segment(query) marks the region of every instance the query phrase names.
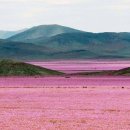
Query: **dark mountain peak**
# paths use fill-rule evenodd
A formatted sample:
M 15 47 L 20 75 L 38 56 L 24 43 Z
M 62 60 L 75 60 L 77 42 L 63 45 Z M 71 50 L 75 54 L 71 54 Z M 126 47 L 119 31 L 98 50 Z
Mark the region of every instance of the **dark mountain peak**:
M 46 38 L 57 35 L 58 34 L 66 33 L 75 32 L 79 32 L 81 31 L 72 28 L 59 25 L 55 24 L 51 24 L 53 25 L 41 25 L 33 27 L 25 31 L 14 36 L 9 38 L 9 40 L 16 41 L 28 42 L 28 40 L 33 39 L 39 38 L 42 37 Z
M 58 24 L 44 24 L 46 25 L 42 25 L 34 26 L 35 27 L 66 27 Z M 33 28 L 33 27 L 32 26 L 32 28 Z

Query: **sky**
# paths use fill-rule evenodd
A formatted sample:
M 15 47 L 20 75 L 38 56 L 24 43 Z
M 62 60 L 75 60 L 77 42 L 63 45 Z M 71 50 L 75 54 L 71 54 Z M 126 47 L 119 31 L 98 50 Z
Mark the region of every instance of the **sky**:
M 33 26 L 51 24 L 57 24 L 67 26 L 86 31 L 91 32 L 130 32 L 130 0 L 0 0 L 0 30 L 17 30 L 25 28 L 29 28 Z

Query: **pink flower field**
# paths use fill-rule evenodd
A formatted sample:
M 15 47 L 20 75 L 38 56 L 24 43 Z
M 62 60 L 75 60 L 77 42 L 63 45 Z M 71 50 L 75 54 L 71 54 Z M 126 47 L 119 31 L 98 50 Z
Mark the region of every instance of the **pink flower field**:
M 2 77 L 0 79 L 0 130 L 129 130 L 130 128 L 130 77 L 98 77 L 94 78 L 90 77 L 87 78 L 83 77 L 73 77 L 69 78 L 59 77 L 44 77 L 39 78 L 29 77 L 30 78 L 24 77 L 19 78 L 17 77 L 8 78 Z
M 36 62 L 29 62 L 29 63 L 40 66 L 45 67 L 52 69 L 61 71 L 67 73 L 73 73 L 89 71 L 107 70 L 118 70 L 123 68 L 130 67 L 130 61 L 128 60 L 124 61 L 126 60 L 121 61 L 119 60 L 114 61 L 106 60 L 86 60 L 88 61 L 80 60 L 81 61 L 74 60 L 76 61 L 72 60 L 67 60 L 69 61 L 52 61 Z
M 67 78 L 66 77 L 55 77 L 0 77 L 0 130 L 130 130 L 130 77 L 75 77 L 77 76 Z M 69 69 L 70 63 L 66 62 L 66 66 L 63 66 L 65 72 L 72 73 L 71 69 L 72 69 L 76 72 L 80 68 L 87 70 L 91 70 L 89 65 L 89 68 L 85 69 L 87 63 L 81 63 L 76 66 L 72 64 L 72 68 L 70 68 Z M 121 62 L 119 65 L 110 64 L 110 68 L 108 66 L 102 63 L 102 66 L 96 64 L 100 69 L 104 65 L 105 69 L 110 69 L 113 65 L 116 68 L 120 67 L 129 66 L 129 63 L 127 64 Z M 53 66 L 48 64 L 48 67 L 52 69 L 60 66 Z M 42 67 L 47 67 L 42 64 Z M 60 67 L 59 70 L 63 70 Z

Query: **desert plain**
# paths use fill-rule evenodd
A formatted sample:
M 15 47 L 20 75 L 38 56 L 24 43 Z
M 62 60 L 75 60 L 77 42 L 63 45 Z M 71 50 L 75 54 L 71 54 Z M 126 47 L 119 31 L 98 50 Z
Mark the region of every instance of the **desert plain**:
M 54 77 L 0 77 L 0 130 L 130 130 L 130 76 L 101 76 L 97 77 L 73 76 L 71 77 L 58 76 Z M 73 62 L 73 66 L 71 63 L 71 69 L 69 66 L 71 62 L 66 62 L 67 67 L 60 68 L 58 69 L 61 70 L 64 68 L 64 72 L 71 73 L 68 71 L 78 72 L 85 69 L 81 67 L 85 67 L 87 63 L 86 62 L 76 66 L 77 62 Z M 112 66 L 116 67 L 123 68 L 130 65 L 130 62 L 123 61 L 123 63 L 115 63 L 106 64 L 105 62 L 101 63 L 106 69 L 109 64 L 108 69 Z M 96 62 L 96 67 L 93 67 L 98 70 L 102 66 Z M 57 65 L 54 68 L 54 63 L 48 62 L 50 68 L 53 64 L 54 69 Z M 86 70 L 93 71 L 88 66 Z M 42 64 L 43 68 L 47 62 Z M 89 66 L 92 67 L 92 65 Z

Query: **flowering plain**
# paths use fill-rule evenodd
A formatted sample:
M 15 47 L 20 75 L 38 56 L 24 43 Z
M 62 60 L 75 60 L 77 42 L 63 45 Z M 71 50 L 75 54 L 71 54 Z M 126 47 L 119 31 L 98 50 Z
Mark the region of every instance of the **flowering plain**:
M 106 130 L 130 130 L 130 77 L 126 76 L 112 76 L 88 77 L 82 76 L 84 77 L 75 76 L 69 77 L 57 76 L 53 77 L 47 76 L 49 77 L 0 77 L 0 129 L 3 130 Z

